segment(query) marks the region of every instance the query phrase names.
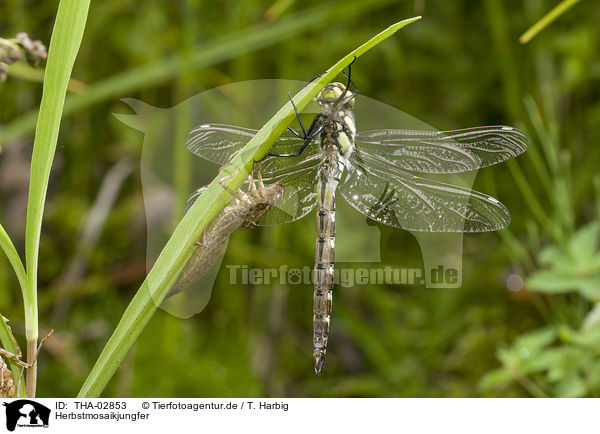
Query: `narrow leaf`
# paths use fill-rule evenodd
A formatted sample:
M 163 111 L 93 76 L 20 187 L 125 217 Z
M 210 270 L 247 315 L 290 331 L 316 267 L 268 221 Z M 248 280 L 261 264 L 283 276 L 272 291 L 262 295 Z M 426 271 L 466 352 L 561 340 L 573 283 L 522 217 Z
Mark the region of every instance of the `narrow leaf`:
M 37 276 L 40 233 L 49 175 L 55 151 L 66 90 L 74 62 L 81 42 L 90 0 L 62 0 L 59 5 L 49 49 L 39 116 L 37 122 L 32 159 L 27 213 L 25 246 L 28 281 L 28 287 L 24 297 L 25 307 L 26 335 L 28 341 L 37 340 Z
M 560 3 L 530 28 L 520 37 L 519 41 L 523 44 L 527 43 L 541 31 L 564 13 L 570 8 L 581 0 L 564 0 Z

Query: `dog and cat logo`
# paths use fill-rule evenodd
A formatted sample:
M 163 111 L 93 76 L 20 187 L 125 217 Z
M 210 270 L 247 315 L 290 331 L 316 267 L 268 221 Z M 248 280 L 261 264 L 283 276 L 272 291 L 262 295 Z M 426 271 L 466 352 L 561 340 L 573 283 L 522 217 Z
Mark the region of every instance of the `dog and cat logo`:
M 10 432 L 14 431 L 16 427 L 48 427 L 51 410 L 43 405 L 31 400 L 21 399 L 8 403 L 4 403 L 6 416 L 6 427 Z

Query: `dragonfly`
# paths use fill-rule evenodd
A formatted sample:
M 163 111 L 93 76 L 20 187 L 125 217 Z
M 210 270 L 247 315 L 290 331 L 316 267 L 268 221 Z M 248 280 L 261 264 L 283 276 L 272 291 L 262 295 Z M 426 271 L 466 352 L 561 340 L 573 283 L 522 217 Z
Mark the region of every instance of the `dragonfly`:
M 525 133 L 511 126 L 487 126 L 448 131 L 431 131 L 396 129 L 380 129 L 357 132 L 354 109 L 358 89 L 352 79 L 349 64 L 346 83 L 334 82 L 325 85 L 316 98 L 320 109 L 306 130 L 291 97 L 301 133 L 290 127 L 274 143 L 261 163 L 265 184 L 280 182 L 285 186 L 285 193 L 277 206 L 257 220 L 257 225 L 272 225 L 298 220 L 316 208 L 317 234 L 315 253 L 313 307 L 313 353 L 315 375 L 321 375 L 325 362 L 331 318 L 334 277 L 335 225 L 335 200 L 338 192 L 355 209 L 374 221 L 404 230 L 432 232 L 482 232 L 502 229 L 510 223 L 510 213 L 500 201 L 486 194 L 419 175 L 424 174 L 451 174 L 468 172 L 496 164 L 517 156 L 527 149 L 529 140 Z M 218 164 L 226 164 L 258 131 L 253 129 L 225 124 L 207 123 L 192 129 L 186 137 L 186 148 L 196 155 Z
M 279 181 L 266 186 L 264 184 L 258 166 L 257 171 L 257 186 L 251 173 L 248 179 L 248 191 L 244 193 L 241 189 L 236 192 L 232 190 L 223 183 L 223 179 L 219 181 L 220 185 L 232 195 L 232 200 L 211 222 L 204 231 L 200 240 L 196 242 L 194 251 L 181 272 L 175 284 L 166 296 L 170 297 L 184 291 L 206 274 L 214 265 L 225 248 L 230 235 L 237 230 L 254 227 L 261 216 L 279 203 L 283 197 L 284 185 Z M 192 194 L 186 203 L 186 211 L 207 187 L 205 185 Z

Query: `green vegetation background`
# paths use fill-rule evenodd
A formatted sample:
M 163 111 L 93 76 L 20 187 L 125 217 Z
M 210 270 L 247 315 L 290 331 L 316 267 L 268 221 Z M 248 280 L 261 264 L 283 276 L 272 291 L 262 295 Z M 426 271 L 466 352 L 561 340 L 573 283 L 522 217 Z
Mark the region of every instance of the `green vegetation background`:
M 105 391 L 104 396 L 208 396 L 289 396 L 457 397 L 480 396 L 600 396 L 600 333 L 594 308 L 600 296 L 597 214 L 599 207 L 596 173 L 600 156 L 600 27 L 600 4 L 592 1 L 579 3 L 524 46 L 518 37 L 554 6 L 555 1 L 374 1 L 358 7 L 359 2 L 338 2 L 336 7 L 343 19 L 332 17 L 295 28 L 309 14 L 318 15 L 336 3 L 291 0 L 214 2 L 196 0 L 164 1 L 105 0 L 92 3 L 83 41 L 73 74 L 85 99 L 113 77 L 123 92 L 95 100 L 64 117 L 45 213 L 40 254 L 40 336 L 52 328 L 56 333 L 45 343 L 39 366 L 38 396 L 75 396 L 144 276 L 146 232 L 139 166 L 143 135 L 119 122 L 109 113 L 129 111 L 119 98 L 136 98 L 155 106 L 170 107 L 201 91 L 230 82 L 257 79 L 309 80 L 350 50 L 394 22 L 417 14 L 424 17 L 361 58 L 352 74 L 363 94 L 398 108 L 442 130 L 492 124 L 514 125 L 529 132 L 533 148 L 515 162 L 480 171 L 474 187 L 498 197 L 512 211 L 511 227 L 499 233 L 468 235 L 464 237 L 463 286 L 459 289 L 429 289 L 410 285 L 343 288 L 335 291 L 331 339 L 325 375 L 315 378 L 312 368 L 312 291 L 311 287 L 229 286 L 227 269 L 221 273 L 208 307 L 200 315 L 184 321 L 159 310 Z M 0 153 L 0 219 L 18 247 L 22 244 L 32 134 L 25 125 L 28 112 L 39 105 L 41 84 L 15 71 L 0 87 L 0 126 L 19 130 Z M 224 262 L 267 268 L 313 264 L 314 220 L 311 216 L 293 224 L 238 233 L 232 238 Z M 74 262 L 88 253 L 78 234 L 111 168 L 122 160 L 135 162 L 133 172 L 126 177 L 82 272 L 71 274 Z M 11 37 L 20 31 L 48 43 L 57 5 L 56 1 L 5 0 L 0 7 L 0 36 Z M 412 234 L 382 226 L 382 257 L 385 265 L 421 268 L 421 252 Z M 9 318 L 19 341 L 23 343 L 21 294 L 6 259 L 0 259 L 0 312 Z M 196 53 L 209 52 L 231 36 L 240 51 L 232 58 L 195 69 L 192 59 Z M 282 32 L 256 50 L 235 34 L 253 26 L 267 26 L 285 23 Z M 151 81 L 143 65 L 168 68 L 173 56 L 180 56 L 186 66 Z M 516 273 L 526 284 L 508 291 L 507 279 Z

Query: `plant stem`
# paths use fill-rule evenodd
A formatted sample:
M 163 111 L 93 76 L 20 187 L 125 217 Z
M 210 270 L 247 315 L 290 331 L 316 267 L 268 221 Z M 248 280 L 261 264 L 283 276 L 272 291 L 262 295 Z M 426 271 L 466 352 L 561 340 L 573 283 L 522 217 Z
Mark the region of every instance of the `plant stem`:
M 37 344 L 37 339 L 35 340 L 27 340 L 27 361 L 31 364 L 30 368 L 26 369 L 26 393 L 27 397 L 31 398 L 35 397 L 36 390 L 37 368 L 37 360 L 36 356 Z
M 549 398 L 549 395 L 544 392 L 536 383 L 517 369 L 513 369 L 513 375 L 516 381 L 524 388 L 533 396 L 539 398 Z
M 561 15 L 574 5 L 581 0 L 564 0 L 554 8 L 531 27 L 518 39 L 523 44 L 528 42 L 542 30 L 546 27 Z

